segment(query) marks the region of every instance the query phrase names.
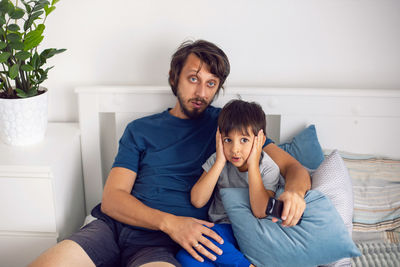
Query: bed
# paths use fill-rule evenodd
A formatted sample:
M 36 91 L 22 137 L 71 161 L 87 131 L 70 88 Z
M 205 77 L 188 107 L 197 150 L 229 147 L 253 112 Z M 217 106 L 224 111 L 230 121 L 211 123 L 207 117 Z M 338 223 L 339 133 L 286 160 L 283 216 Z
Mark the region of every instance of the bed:
M 348 169 L 353 184 L 354 200 L 354 214 L 361 218 L 353 222 L 353 239 L 363 256 L 351 259 L 352 266 L 395 266 L 399 264 L 400 252 L 399 235 L 400 227 L 400 141 L 400 90 L 387 90 L 284 88 L 227 87 L 214 101 L 214 106 L 222 106 L 233 97 L 260 103 L 267 114 L 267 135 L 278 144 L 289 142 L 300 132 L 310 125 L 316 125 L 318 141 L 327 156 L 333 150 L 338 150 Z M 128 122 L 134 119 L 161 111 L 174 105 L 176 100 L 169 87 L 143 86 L 90 86 L 75 88 L 78 96 L 84 181 L 87 214 L 101 199 L 103 186 L 117 150 L 119 138 Z M 382 212 L 382 206 L 368 210 L 377 198 L 385 207 Z M 382 200 L 378 198 L 383 194 L 386 198 Z

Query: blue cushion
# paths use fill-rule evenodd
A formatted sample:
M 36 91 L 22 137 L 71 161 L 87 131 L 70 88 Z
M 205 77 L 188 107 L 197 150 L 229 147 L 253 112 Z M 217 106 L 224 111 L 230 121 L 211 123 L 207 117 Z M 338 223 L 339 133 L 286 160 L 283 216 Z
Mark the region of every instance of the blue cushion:
M 350 237 L 342 219 L 329 199 L 319 191 L 313 190 L 308 191 L 305 197 L 307 205 L 301 223 L 293 227 L 282 227 L 280 222 L 274 224 L 269 218 L 259 219 L 253 216 L 250 208 L 248 188 L 223 188 L 221 192 L 222 199 L 224 206 L 231 221 L 234 234 L 238 242 L 240 249 L 249 260 L 257 266 L 313 266 L 330 263 L 342 258 L 360 256 L 359 251 Z
M 304 166 L 310 169 L 317 169 L 324 159 L 324 155 L 320 145 L 318 141 L 316 130 L 314 125 L 311 125 L 305 129 L 298 134 L 293 138 L 291 142 L 286 143 L 278 145 L 279 147 L 287 152 L 296 159 Z

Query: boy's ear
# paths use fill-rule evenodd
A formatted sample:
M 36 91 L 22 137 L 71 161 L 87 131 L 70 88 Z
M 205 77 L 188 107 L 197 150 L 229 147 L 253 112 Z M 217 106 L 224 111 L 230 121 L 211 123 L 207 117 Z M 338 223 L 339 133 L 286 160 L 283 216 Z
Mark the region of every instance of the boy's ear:
M 262 132 L 263 136 L 263 143 L 265 143 L 266 139 L 266 132 L 265 134 L 264 130 L 259 130 Z

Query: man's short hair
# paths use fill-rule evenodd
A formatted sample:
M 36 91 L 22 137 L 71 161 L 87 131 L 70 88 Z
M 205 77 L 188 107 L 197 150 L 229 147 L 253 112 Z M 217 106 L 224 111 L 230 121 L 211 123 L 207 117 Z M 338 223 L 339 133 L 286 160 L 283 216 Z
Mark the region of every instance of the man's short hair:
M 262 129 L 266 136 L 266 117 L 264 112 L 259 104 L 255 102 L 248 102 L 241 100 L 232 100 L 226 104 L 221 111 L 218 120 L 218 126 L 221 134 L 228 135 L 232 131 L 238 131 L 244 134 L 249 135 L 248 128 L 250 127 L 254 135 L 258 135 L 259 130 Z
M 181 44 L 177 51 L 173 54 L 170 66 L 169 77 L 169 83 L 173 92 L 176 97 L 179 80 L 179 77 L 182 69 L 186 61 L 188 56 L 192 53 L 198 57 L 202 63 L 204 63 L 209 66 L 210 72 L 219 78 L 219 83 L 216 95 L 218 94 L 230 72 L 230 66 L 229 61 L 225 53 L 218 47 L 214 44 L 210 42 L 203 40 L 199 40 L 195 41 L 187 41 Z

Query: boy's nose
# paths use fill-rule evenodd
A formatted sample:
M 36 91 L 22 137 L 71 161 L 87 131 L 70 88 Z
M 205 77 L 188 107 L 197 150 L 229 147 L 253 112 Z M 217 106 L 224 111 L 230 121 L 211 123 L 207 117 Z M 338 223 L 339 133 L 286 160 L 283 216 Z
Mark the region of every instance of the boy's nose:
M 240 151 L 239 146 L 240 145 L 234 144 L 232 147 L 232 151 L 234 154 L 239 152 Z

